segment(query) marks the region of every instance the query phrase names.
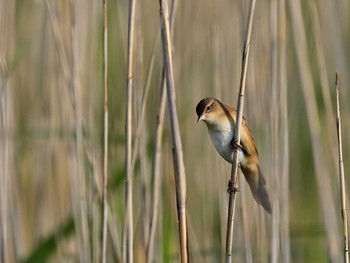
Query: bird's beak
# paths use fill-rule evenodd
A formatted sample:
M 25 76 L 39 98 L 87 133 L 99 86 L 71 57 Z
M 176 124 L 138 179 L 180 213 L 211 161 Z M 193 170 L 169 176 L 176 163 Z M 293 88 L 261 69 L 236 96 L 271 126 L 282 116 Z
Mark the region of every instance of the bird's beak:
M 202 120 L 202 118 L 203 114 L 202 116 L 198 116 L 197 123 Z

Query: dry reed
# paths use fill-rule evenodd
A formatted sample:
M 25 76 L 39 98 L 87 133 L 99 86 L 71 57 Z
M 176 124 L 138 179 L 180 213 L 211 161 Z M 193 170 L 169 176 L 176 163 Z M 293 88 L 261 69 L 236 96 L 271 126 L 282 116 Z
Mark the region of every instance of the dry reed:
M 81 97 L 81 86 L 79 74 L 79 70 L 78 41 L 76 23 L 76 11 L 75 2 L 71 1 L 69 2 L 70 24 L 71 52 L 71 59 L 70 74 L 71 78 L 69 82 L 72 96 L 75 136 L 74 142 L 75 154 L 75 180 L 72 189 L 80 189 L 75 192 L 79 195 L 74 198 L 75 200 L 79 200 L 78 204 L 80 225 L 79 226 L 81 233 L 81 244 L 82 248 L 81 253 L 81 260 L 87 262 L 91 262 L 89 250 L 91 252 L 89 238 L 88 222 L 86 210 L 87 204 L 87 193 L 84 166 L 83 149 L 82 112 Z
M 104 79 L 103 64 L 103 18 L 102 1 L 3 1 L 0 5 L 0 170 L 0 261 L 5 262 L 75 262 L 123 262 L 123 228 L 126 214 L 124 194 L 125 162 L 124 122 L 127 88 L 120 88 L 127 76 L 128 1 L 108 1 L 108 144 L 108 203 L 107 247 L 102 244 L 102 201 L 104 162 L 104 96 L 102 87 Z M 256 2 L 246 86 L 244 114 L 249 120 L 259 151 L 259 158 L 267 179 L 274 211 L 271 221 L 254 202 L 245 181 L 240 182 L 241 192 L 238 196 L 235 219 L 234 236 L 232 262 L 306 262 L 310 263 L 343 262 L 342 223 L 338 212 L 339 188 L 337 173 L 338 168 L 336 130 L 334 126 L 335 97 L 330 69 L 339 68 L 342 87 L 349 86 L 349 66 L 347 52 L 350 24 L 349 1 L 319 1 L 274 0 Z M 225 163 L 208 141 L 208 134 L 200 125 L 196 125 L 194 107 L 200 98 L 213 95 L 232 105 L 232 87 L 239 87 L 241 54 L 249 5 L 249 1 L 178 1 L 177 21 L 171 25 L 174 80 L 176 84 L 177 110 L 187 177 L 186 211 L 188 218 L 188 241 L 193 262 L 224 262 L 228 195 L 222 191 L 231 165 Z M 132 147 L 131 151 L 133 192 L 133 262 L 179 262 L 178 229 L 175 200 L 175 185 L 171 147 L 171 135 L 161 74 L 163 65 L 160 55 L 158 2 L 137 2 L 134 45 L 135 55 L 132 95 Z M 349 130 L 349 105 L 345 103 L 341 107 L 343 131 Z M 343 133 L 343 161 L 349 159 L 349 140 Z M 339 98 L 348 101 L 350 93 L 348 89 L 341 89 Z M 60 225 L 71 224 L 69 232 L 62 232 Z M 310 107 L 315 107 L 313 118 L 308 118 Z M 156 116 L 164 122 L 154 126 Z M 303 89 L 314 89 L 313 96 Z M 296 30 L 296 23 L 305 30 Z M 318 136 L 313 134 L 318 125 Z
M 341 205 L 341 214 L 343 225 L 343 245 L 344 259 L 344 263 L 349 263 L 349 247 L 348 230 L 348 226 L 346 204 L 346 191 L 345 187 L 344 168 L 343 156 L 342 147 L 342 142 L 341 121 L 340 114 L 339 91 L 339 76 L 337 72 L 336 74 L 335 86 L 336 92 L 336 124 L 337 130 L 338 146 L 339 168 L 340 185 Z
M 160 95 L 160 100 L 157 112 L 155 128 L 155 149 L 153 157 L 152 172 L 153 183 L 152 186 L 151 209 L 150 232 L 149 239 L 147 243 L 146 258 L 148 263 L 152 263 L 154 256 L 154 246 L 157 224 L 160 190 L 160 182 L 161 178 L 160 174 L 161 154 L 162 139 L 164 120 L 166 101 L 166 95 L 165 78 L 164 73 L 161 84 Z
M 134 44 L 135 12 L 135 0 L 129 0 L 128 27 L 127 68 L 126 104 L 125 133 L 125 164 L 126 168 L 125 189 L 125 209 L 126 209 L 124 225 L 123 246 L 123 262 L 129 263 L 133 263 L 133 237 L 134 233 L 133 228 L 133 198 L 132 181 L 133 177 L 131 153 L 132 149 L 132 102 L 133 80 L 133 60 Z
M 281 201 L 280 206 L 281 220 L 280 224 L 281 224 L 280 234 L 281 238 L 281 261 L 287 263 L 291 262 L 290 222 L 289 199 L 290 188 L 289 179 L 289 160 L 290 158 L 289 153 L 290 149 L 289 144 L 288 109 L 287 80 L 286 53 L 287 40 L 286 37 L 286 11 L 285 0 L 278 1 L 278 22 L 279 28 L 278 32 L 279 36 L 278 47 L 278 63 L 279 67 L 278 74 L 278 87 L 280 87 L 280 97 L 281 119 L 281 148 L 280 152 L 282 153 L 281 164 L 282 169 L 281 174 L 282 175 L 281 182 Z
M 12 97 L 10 92 L 12 88 L 10 80 L 10 67 L 14 49 L 13 32 L 15 29 L 15 3 L 11 2 L 3 2 L 0 11 L 0 31 L 2 32 L 2 36 L 0 40 L 0 212 L 0 262 L 15 262 L 15 251 L 16 247 L 14 243 L 14 239 L 11 234 L 11 207 L 14 202 L 10 200 L 12 195 L 11 186 L 11 178 L 13 174 L 11 171 L 12 164 L 11 166 L 13 144 L 10 138 L 13 127 Z
M 103 72 L 103 88 L 104 98 L 103 109 L 104 115 L 103 129 L 104 133 L 103 138 L 103 162 L 102 185 L 102 215 L 101 240 L 101 250 L 100 254 L 102 263 L 106 263 L 107 237 L 108 208 L 107 196 L 108 174 L 108 120 L 109 122 L 108 113 L 108 32 L 107 13 L 108 11 L 107 0 L 102 0 L 103 33 L 102 38 L 103 66 L 102 64 Z
M 247 24 L 246 34 L 244 42 L 243 51 L 240 84 L 238 98 L 236 123 L 234 139 L 234 143 L 238 145 L 240 144 L 240 134 L 241 124 L 243 117 L 244 97 L 246 85 L 247 69 L 249 56 L 250 40 L 252 28 L 253 18 L 255 7 L 255 0 L 251 0 L 250 3 L 248 19 Z M 238 190 L 238 175 L 237 177 L 238 169 L 238 158 L 239 148 L 235 146 L 233 154 L 233 158 L 231 174 L 231 178 L 229 184 L 229 197 L 228 216 L 227 223 L 226 246 L 226 258 L 225 262 L 227 263 L 231 262 L 232 252 L 233 232 L 233 228 L 235 215 L 236 193 Z
M 331 262 L 339 262 L 338 259 L 339 243 L 337 242 L 339 235 L 336 225 L 335 210 L 334 201 L 328 169 L 325 164 L 325 160 L 322 153 L 326 151 L 320 143 L 321 139 L 321 129 L 320 116 L 317 107 L 314 82 L 312 76 L 310 64 L 308 57 L 307 39 L 302 14 L 301 2 L 298 0 L 293 1 L 288 1 L 292 24 L 293 38 L 302 88 L 306 109 L 306 111 L 310 133 L 315 170 L 321 207 L 323 216 L 324 226 L 327 238 L 327 248 L 329 251 Z
M 155 120 L 155 138 L 153 159 L 152 168 L 152 176 L 153 182 L 152 186 L 151 209 L 151 214 L 149 234 L 149 240 L 147 240 L 146 257 L 148 263 L 151 263 L 154 257 L 154 247 L 155 237 L 157 226 L 157 220 L 159 208 L 160 184 L 161 177 L 160 176 L 161 149 L 162 144 L 162 140 L 164 120 L 166 101 L 166 83 L 164 69 L 163 67 L 159 100 L 159 103 Z M 170 33 L 172 37 L 176 6 L 177 0 L 173 0 L 170 12 Z
M 82 127 L 80 95 L 80 85 L 78 73 L 78 64 L 77 41 L 75 18 L 75 10 L 74 6 L 70 1 L 68 4 L 70 27 L 70 54 L 65 49 L 65 34 L 60 30 L 62 26 L 60 18 L 61 10 L 59 10 L 59 4 L 46 0 L 46 4 L 52 29 L 55 46 L 57 50 L 60 68 L 63 75 L 63 82 L 68 91 L 69 97 L 73 112 L 68 111 L 70 116 L 73 116 L 74 127 L 74 140 L 71 146 L 73 150 L 72 159 L 72 168 L 74 172 L 70 179 L 70 188 L 74 219 L 77 224 L 77 240 L 79 240 L 79 257 L 81 261 L 90 262 L 89 252 L 90 251 L 90 245 L 88 241 L 89 232 L 88 227 L 86 209 L 87 205 L 86 184 L 83 168 L 82 147 Z
M 172 136 L 174 166 L 176 186 L 176 191 L 177 209 L 179 225 L 179 234 L 180 248 L 181 262 L 186 263 L 189 261 L 188 252 L 188 236 L 186 210 L 186 182 L 185 169 L 183 159 L 182 144 L 180 134 L 179 122 L 177 114 L 175 95 L 175 88 L 173 70 L 172 53 L 170 33 L 169 18 L 168 6 L 166 1 L 160 0 L 159 2 L 160 8 L 159 10 L 160 14 L 161 32 L 163 60 L 167 91 L 168 104 Z

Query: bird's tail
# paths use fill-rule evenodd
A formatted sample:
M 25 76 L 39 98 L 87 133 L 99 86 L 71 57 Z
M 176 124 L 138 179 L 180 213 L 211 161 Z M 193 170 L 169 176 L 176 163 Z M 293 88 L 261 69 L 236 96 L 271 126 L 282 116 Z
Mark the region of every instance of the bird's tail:
M 257 203 L 261 204 L 266 211 L 271 214 L 272 210 L 270 201 L 268 193 L 266 187 L 266 181 L 260 168 L 258 164 L 257 165 L 257 169 L 245 169 L 244 167 L 240 167 L 250 187 L 252 193 Z

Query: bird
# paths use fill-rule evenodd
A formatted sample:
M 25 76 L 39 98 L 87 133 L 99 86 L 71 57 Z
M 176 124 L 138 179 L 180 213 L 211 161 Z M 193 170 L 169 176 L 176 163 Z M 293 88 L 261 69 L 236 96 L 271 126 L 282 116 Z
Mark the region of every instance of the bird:
M 233 152 L 235 147 L 234 136 L 236 124 L 236 119 L 237 113 L 236 109 L 220 102 L 218 99 L 212 97 L 208 97 L 200 100 L 196 107 L 196 112 L 198 116 L 197 123 L 202 121 L 206 124 L 211 139 L 217 151 L 227 162 L 232 163 L 233 161 Z M 239 151 L 238 158 L 239 166 L 246 180 L 257 203 L 261 205 L 268 213 L 272 214 L 271 202 L 267 191 L 265 178 L 259 165 L 259 157 L 255 141 L 244 117 L 243 116 L 240 137 L 240 144 L 238 146 Z

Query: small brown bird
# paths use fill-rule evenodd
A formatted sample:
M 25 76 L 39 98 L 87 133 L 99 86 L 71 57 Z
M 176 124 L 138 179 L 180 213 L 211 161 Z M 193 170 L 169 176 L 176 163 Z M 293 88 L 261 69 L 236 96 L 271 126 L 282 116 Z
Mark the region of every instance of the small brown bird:
M 198 116 L 197 122 L 202 121 L 206 123 L 210 137 L 218 153 L 228 162 L 232 163 L 233 159 L 235 125 L 237 110 L 220 102 L 218 99 L 208 97 L 201 100 L 196 107 L 196 112 Z M 271 214 L 272 211 L 268 193 L 266 189 L 266 182 L 259 165 L 258 153 L 254 139 L 248 126 L 244 118 L 243 117 L 240 139 L 240 147 L 238 159 L 240 168 L 242 171 L 250 187 L 252 193 L 257 203 L 261 204 L 265 210 Z

